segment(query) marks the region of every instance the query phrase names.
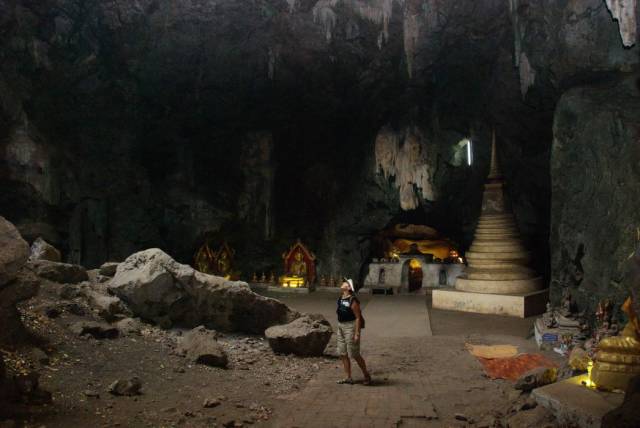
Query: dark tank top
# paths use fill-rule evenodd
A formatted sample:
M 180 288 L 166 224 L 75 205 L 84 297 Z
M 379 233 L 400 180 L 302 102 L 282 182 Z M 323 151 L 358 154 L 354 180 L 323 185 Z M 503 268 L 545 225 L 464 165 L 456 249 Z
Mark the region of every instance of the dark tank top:
M 337 313 L 339 322 L 348 322 L 356 320 L 356 316 L 351 307 L 353 300 L 358 301 L 356 297 L 350 296 L 346 298 L 339 297 L 337 301 Z

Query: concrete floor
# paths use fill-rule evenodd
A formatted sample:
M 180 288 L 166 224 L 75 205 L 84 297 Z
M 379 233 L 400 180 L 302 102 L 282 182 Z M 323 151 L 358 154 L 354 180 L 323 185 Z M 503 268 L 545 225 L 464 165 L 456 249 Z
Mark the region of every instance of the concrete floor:
M 314 379 L 295 395 L 283 397 L 271 425 L 280 427 L 407 426 L 471 426 L 455 418 L 455 414 L 464 414 L 468 419 L 478 421 L 507 407 L 514 392 L 512 384 L 508 381 L 488 379 L 484 374 L 480 363 L 465 350 L 465 343 L 484 344 L 509 344 L 517 346 L 520 352 L 539 352 L 530 334 L 534 318 L 523 319 L 437 310 L 430 309 L 430 295 L 371 296 L 362 294 L 361 299 L 367 326 L 362 336 L 362 352 L 374 376 L 375 386 L 351 385 L 338 385 L 334 382 L 344 376 L 340 362 L 322 368 Z M 316 292 L 308 295 L 288 294 L 275 296 L 297 310 L 322 314 L 335 325 L 336 294 Z M 358 369 L 353 369 L 354 380 L 363 378 Z M 335 337 L 327 348 L 330 353 L 335 351 Z M 553 354 L 545 353 L 549 357 L 556 359 Z

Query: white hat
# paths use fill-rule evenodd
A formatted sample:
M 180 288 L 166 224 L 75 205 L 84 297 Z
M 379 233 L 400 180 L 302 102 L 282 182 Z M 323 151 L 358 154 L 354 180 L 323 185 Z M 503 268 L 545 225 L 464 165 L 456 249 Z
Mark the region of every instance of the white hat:
M 343 277 L 343 281 L 348 283 L 349 284 L 349 288 L 354 294 L 356 291 L 352 279 L 344 278 Z

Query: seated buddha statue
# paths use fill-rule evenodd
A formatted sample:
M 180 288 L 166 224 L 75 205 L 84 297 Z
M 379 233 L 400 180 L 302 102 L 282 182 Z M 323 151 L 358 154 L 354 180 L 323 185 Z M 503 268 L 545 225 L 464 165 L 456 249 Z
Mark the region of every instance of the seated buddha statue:
M 623 311 L 629 316 L 629 322 L 618 336 L 604 337 L 598 344 L 598 350 L 591 373 L 591 380 L 599 388 L 611 390 L 616 389 L 625 390 L 631 378 L 640 374 L 640 344 L 639 335 L 640 325 L 636 314 L 632 307 L 632 299 L 628 298 L 622 306 Z
M 294 256 L 294 260 L 290 266 L 290 274 L 296 276 L 303 277 L 307 277 L 307 265 L 303 258 L 303 255 L 301 251 L 297 251 Z

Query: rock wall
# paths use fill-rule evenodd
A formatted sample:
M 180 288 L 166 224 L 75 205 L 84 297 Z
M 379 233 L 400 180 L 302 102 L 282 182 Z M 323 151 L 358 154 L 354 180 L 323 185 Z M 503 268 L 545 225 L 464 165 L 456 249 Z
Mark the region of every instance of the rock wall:
M 554 122 L 554 138 L 551 161 L 552 181 L 552 222 L 551 237 L 552 259 L 552 291 L 556 300 L 567 287 L 583 308 L 593 308 L 600 298 L 612 298 L 618 305 L 629 295 L 629 285 L 624 279 L 625 263 L 640 241 L 640 213 L 637 208 L 640 197 L 640 126 L 638 122 L 640 115 L 640 75 L 633 74 L 611 83 L 572 89 L 563 95 L 557 107 Z

